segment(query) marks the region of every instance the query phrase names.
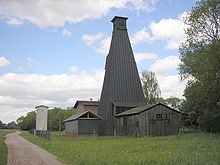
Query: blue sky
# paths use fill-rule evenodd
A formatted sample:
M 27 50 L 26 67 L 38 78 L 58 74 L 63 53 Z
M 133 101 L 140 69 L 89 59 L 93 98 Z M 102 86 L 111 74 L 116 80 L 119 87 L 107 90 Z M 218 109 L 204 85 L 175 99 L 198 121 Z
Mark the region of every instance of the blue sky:
M 45 104 L 51 107 L 61 107 L 63 108 L 73 106 L 76 100 L 90 100 L 88 98 L 99 99 L 103 80 L 104 72 L 105 58 L 108 52 L 112 29 L 112 25 L 111 21 L 114 16 L 124 16 L 128 17 L 127 24 L 128 30 L 139 72 L 146 70 L 151 70 L 156 73 L 162 93 L 162 96 L 166 98 L 172 96 L 182 97 L 186 82 L 180 82 L 178 74 L 179 55 L 178 48 L 179 44 L 184 41 L 184 30 L 185 26 L 182 21 L 187 12 L 189 12 L 195 4 L 195 0 L 111 0 L 100 0 L 94 1 L 90 0 L 74 1 L 67 0 L 59 1 L 46 0 L 36 1 L 31 1 L 1 0 L 0 5 L 0 119 L 4 122 L 9 122 L 28 112 L 34 110 L 35 105 Z

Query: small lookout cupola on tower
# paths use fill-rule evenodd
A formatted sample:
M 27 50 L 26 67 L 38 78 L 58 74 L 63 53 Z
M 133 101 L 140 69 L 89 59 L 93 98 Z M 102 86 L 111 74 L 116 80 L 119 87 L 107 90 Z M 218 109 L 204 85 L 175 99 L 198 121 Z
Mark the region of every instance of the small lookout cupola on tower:
M 126 17 L 115 16 L 112 20 L 111 22 L 113 22 L 113 29 L 116 30 L 127 30 L 126 21 L 128 18 Z

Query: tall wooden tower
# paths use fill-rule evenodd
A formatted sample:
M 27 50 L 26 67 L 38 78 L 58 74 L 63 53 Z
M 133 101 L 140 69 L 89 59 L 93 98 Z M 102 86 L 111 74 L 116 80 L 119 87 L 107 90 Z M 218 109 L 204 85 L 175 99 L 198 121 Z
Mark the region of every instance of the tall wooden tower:
M 124 102 L 129 103 L 136 102 L 144 102 L 144 96 L 139 76 L 131 45 L 129 39 L 126 22 L 127 18 L 115 16 L 111 22 L 113 23 L 113 30 L 111 43 L 109 52 L 106 59 L 105 70 L 105 74 L 100 101 L 99 114 L 103 119 L 99 123 L 99 135 L 114 135 L 114 126 L 113 122 L 114 122 L 113 102 Z

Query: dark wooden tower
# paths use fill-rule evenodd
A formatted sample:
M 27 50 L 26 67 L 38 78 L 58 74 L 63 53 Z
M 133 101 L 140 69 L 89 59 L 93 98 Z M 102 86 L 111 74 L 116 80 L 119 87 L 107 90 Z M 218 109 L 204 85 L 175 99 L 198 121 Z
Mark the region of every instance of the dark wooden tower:
M 113 30 L 111 43 L 109 52 L 106 59 L 105 70 L 105 74 L 103 86 L 100 101 L 100 105 L 98 114 L 104 119 L 99 122 L 99 135 L 114 135 L 114 125 L 113 123 L 114 119 L 113 106 L 112 102 L 144 102 L 144 96 L 139 76 L 131 45 L 129 39 L 129 35 L 128 37 L 126 22 L 127 18 L 115 16 L 111 22 L 113 22 Z

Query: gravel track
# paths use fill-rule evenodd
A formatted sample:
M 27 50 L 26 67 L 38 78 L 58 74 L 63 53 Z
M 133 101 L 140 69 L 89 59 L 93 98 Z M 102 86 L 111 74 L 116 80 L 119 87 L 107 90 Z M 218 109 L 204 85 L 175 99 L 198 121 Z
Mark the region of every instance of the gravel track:
M 53 155 L 49 153 L 45 150 L 34 144 L 28 141 L 22 137 L 17 133 L 11 133 L 6 136 L 5 144 L 6 143 L 8 147 L 8 158 L 7 165 L 64 165 L 64 164 L 57 160 L 57 158 Z

